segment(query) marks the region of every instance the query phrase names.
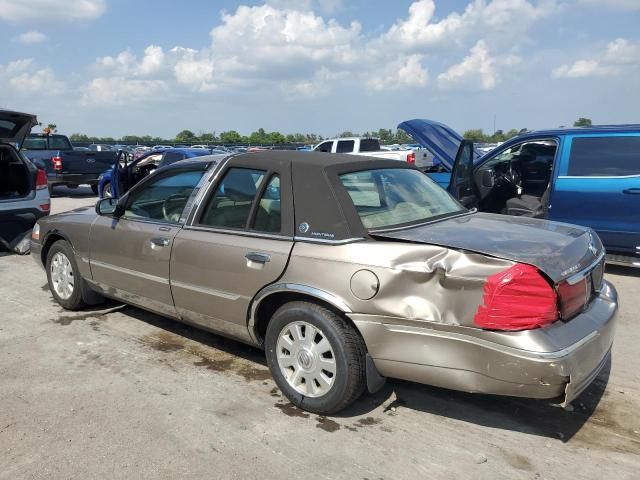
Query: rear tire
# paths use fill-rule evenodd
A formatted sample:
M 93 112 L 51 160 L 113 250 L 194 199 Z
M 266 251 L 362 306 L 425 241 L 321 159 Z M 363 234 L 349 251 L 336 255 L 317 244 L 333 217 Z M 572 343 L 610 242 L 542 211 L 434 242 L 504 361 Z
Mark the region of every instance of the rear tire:
M 324 307 L 310 302 L 296 301 L 284 305 L 277 310 L 268 324 L 265 339 L 266 359 L 275 382 L 286 397 L 296 406 L 308 411 L 324 415 L 333 414 L 345 408 L 359 398 L 366 388 L 366 378 L 365 361 L 366 347 L 363 340 L 355 329 L 347 320 Z
M 59 305 L 68 310 L 80 310 L 88 305 L 86 299 L 90 298 L 98 301 L 101 297 L 90 289 L 80 274 L 71 245 L 66 240 L 59 240 L 52 245 L 47 254 L 46 267 L 48 285 L 53 297 Z

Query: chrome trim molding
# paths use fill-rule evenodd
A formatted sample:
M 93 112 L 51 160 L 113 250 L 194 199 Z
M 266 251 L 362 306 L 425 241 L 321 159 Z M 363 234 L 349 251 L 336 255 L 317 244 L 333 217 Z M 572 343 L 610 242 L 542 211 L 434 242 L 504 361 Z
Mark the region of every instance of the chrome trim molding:
M 207 288 L 184 282 L 176 281 L 170 281 L 171 287 L 183 288 L 189 290 L 208 295 L 210 295 L 234 301 L 239 299 L 242 296 L 223 291 Z
M 91 260 L 89 265 L 104 268 L 129 275 L 135 276 L 140 278 L 158 283 L 169 285 L 169 279 L 129 269 L 98 261 L 94 260 Z
M 276 293 L 284 292 L 299 293 L 320 299 L 332 305 L 344 313 L 353 313 L 351 309 L 343 299 L 331 293 L 312 287 L 305 285 L 290 283 L 276 283 L 263 288 L 254 298 L 251 304 L 249 312 L 248 331 L 255 343 L 259 342 L 255 332 L 256 314 L 260 304 L 264 300 L 269 296 Z
M 605 253 L 602 253 L 594 262 L 577 273 L 566 279 L 566 282 L 570 285 L 575 285 L 583 279 L 601 262 L 602 262 L 605 257 Z
M 279 240 L 293 241 L 293 237 L 289 236 L 283 235 L 270 234 L 252 231 L 227 229 L 211 227 L 207 227 L 200 225 L 190 225 L 183 227 L 183 230 L 187 230 L 202 231 L 212 233 L 229 234 L 252 237 L 261 238 L 266 238 L 270 239 Z
M 560 175 L 556 178 L 561 179 L 617 179 L 636 178 L 640 178 L 640 174 L 635 174 L 633 175 L 629 175 L 607 176 L 578 176 Z
M 339 240 L 319 239 L 308 237 L 293 236 L 293 240 L 302 242 L 317 243 L 338 245 L 343 244 L 351 243 L 364 240 L 366 239 L 363 237 L 356 237 Z

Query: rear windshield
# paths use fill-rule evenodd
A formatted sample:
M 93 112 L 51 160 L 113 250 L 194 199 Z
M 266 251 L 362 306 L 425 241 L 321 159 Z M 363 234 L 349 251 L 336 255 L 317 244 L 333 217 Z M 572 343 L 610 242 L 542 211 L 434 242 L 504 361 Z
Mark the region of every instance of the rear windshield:
M 568 176 L 621 176 L 640 175 L 640 136 L 605 136 L 601 137 L 576 137 L 572 140 L 568 172 Z
M 29 150 L 71 150 L 72 148 L 68 139 L 64 136 L 56 135 L 50 136 L 28 136 L 24 141 L 22 145 L 22 149 Z
M 401 226 L 420 223 L 441 217 L 463 212 L 466 210 L 444 190 L 422 173 L 411 169 L 395 169 L 391 168 L 361 171 L 339 175 L 340 180 L 347 191 L 365 228 L 370 229 L 377 229 Z
M 360 152 L 364 152 L 379 151 L 380 149 L 380 144 L 378 140 L 376 139 L 361 139 L 360 144 Z

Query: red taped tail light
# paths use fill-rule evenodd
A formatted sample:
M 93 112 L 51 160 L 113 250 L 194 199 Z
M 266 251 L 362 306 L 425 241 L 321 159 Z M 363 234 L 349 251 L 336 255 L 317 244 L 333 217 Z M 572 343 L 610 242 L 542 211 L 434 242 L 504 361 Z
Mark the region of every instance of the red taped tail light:
M 568 319 L 581 311 L 589 301 L 591 288 L 590 283 L 585 277 L 574 284 L 571 284 L 566 281 L 562 283 L 558 286 L 558 292 L 560 299 L 560 304 L 561 314 L 563 319 Z
M 489 277 L 484 287 L 483 304 L 478 309 L 474 318 L 474 324 L 486 329 L 515 331 L 532 329 L 549 325 L 558 319 L 557 296 L 552 286 L 535 267 L 523 264 L 517 264 L 504 271 Z
M 36 189 L 39 190 L 47 188 L 47 177 L 45 171 L 41 169 L 37 169 L 36 180 Z
M 411 165 L 415 165 L 415 160 L 416 160 L 415 156 L 415 152 L 412 152 L 407 155 L 407 163 Z
M 62 169 L 62 157 L 58 156 L 51 157 L 53 168 L 56 171 L 61 171 Z

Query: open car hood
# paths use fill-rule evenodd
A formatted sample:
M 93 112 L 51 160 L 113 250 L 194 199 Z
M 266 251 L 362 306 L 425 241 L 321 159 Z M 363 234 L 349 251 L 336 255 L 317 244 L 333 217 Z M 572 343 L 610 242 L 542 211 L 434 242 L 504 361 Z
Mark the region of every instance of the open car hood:
M 20 145 L 23 143 L 24 139 L 30 132 L 33 126 L 38 124 L 36 115 L 4 110 L 0 110 L 0 142 L 5 143 L 11 143 Z
M 538 219 L 481 213 L 474 213 L 420 226 L 389 232 L 371 233 L 376 237 L 412 242 L 436 245 L 475 252 L 535 266 L 556 283 L 580 271 L 594 263 L 603 253 L 603 247 L 598 237 L 586 228 Z
M 397 128 L 403 130 L 412 137 L 415 141 L 428 150 L 443 164 L 451 171 L 453 167 L 458 149 L 462 140 L 462 136 L 457 132 L 445 124 L 426 119 L 414 119 L 400 123 Z M 479 153 L 475 152 L 476 159 L 480 157 Z

